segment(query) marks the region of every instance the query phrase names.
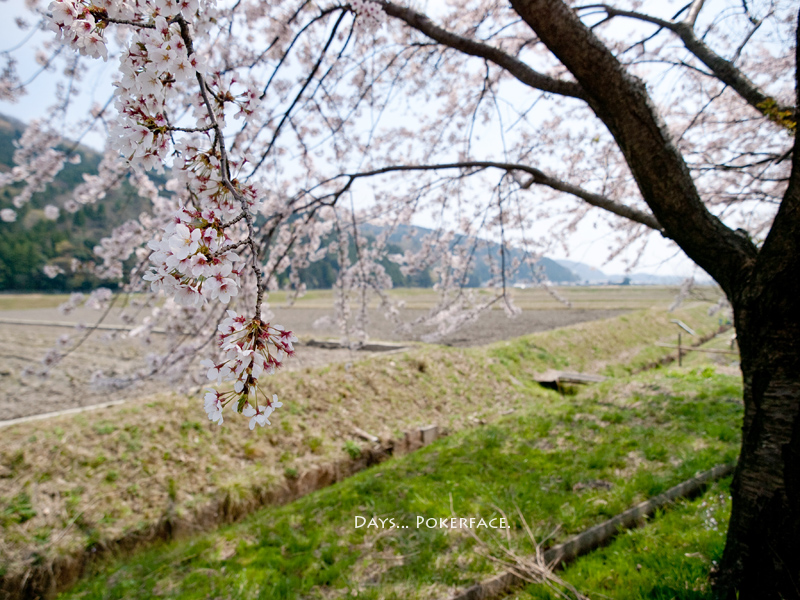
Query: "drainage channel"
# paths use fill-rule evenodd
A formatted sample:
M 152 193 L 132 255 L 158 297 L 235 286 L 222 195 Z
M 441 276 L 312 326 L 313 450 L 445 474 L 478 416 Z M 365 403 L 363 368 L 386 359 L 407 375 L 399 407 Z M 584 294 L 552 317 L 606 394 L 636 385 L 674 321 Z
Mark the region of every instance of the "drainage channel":
M 543 564 L 554 565 L 554 569 L 560 569 L 577 558 L 609 543 L 622 531 L 639 527 L 659 509 L 681 498 L 692 498 L 702 493 L 708 484 L 733 473 L 735 464 L 722 464 L 699 474 L 669 489 L 665 492 L 633 507 L 547 550 L 543 554 Z M 448 600 L 498 600 L 508 595 L 529 582 L 513 572 L 507 571 L 477 584 L 449 598 Z

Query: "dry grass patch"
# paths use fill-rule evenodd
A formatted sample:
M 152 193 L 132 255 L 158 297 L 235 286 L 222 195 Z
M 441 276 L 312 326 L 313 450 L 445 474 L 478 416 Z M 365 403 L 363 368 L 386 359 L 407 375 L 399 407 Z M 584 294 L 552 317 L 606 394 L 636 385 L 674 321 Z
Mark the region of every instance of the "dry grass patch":
M 0 297 L 0 310 L 17 310 L 24 309 L 53 308 L 58 306 L 68 300 L 69 294 L 2 294 Z

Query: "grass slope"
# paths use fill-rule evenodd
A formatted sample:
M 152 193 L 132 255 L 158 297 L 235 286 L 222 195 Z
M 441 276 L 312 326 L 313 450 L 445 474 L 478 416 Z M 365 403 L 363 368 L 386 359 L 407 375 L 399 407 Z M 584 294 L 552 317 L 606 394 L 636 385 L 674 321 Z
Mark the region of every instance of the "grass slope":
M 574 398 L 553 393 L 493 423 L 454 434 L 418 452 L 381 465 L 284 507 L 263 509 L 236 525 L 186 541 L 165 545 L 110 566 L 62 598 L 332 598 L 348 596 L 363 598 L 441 598 L 486 577 L 495 567 L 464 531 L 417 526 L 417 516 L 429 518 L 510 516 L 511 530 L 476 530 L 482 538 L 508 539 L 524 552 L 532 550 L 515 515 L 518 506 L 539 539 L 559 527 L 554 544 L 712 466 L 736 458 L 741 417 L 740 386 L 737 378 L 706 369 L 657 370 L 589 389 Z M 355 516 L 394 519 L 395 528 L 355 528 Z
M 726 525 L 730 515 L 730 478 L 712 485 L 703 496 L 691 501 L 681 500 L 667 512 L 659 512 L 647 526 L 640 529 L 627 531 L 608 546 L 579 559 L 560 576 L 591 598 L 611 597 L 617 600 L 637 600 L 643 598 L 658 600 L 703 600 L 712 598 L 709 576 L 721 559 L 724 548 Z M 540 586 L 533 585 L 508 600 L 548 600 L 557 597 Z
M 171 514 L 184 514 L 221 497 L 245 502 L 267 488 L 316 466 L 339 460 L 355 450 L 354 425 L 385 438 L 432 422 L 456 432 L 513 409 L 547 405 L 552 399 L 533 379 L 533 374 L 548 368 L 593 369 L 622 374 L 668 352 L 651 344 L 674 333 L 670 319 L 677 316 L 704 334 L 716 328 L 717 320 L 706 315 L 704 304 L 675 313 L 646 311 L 526 337 L 484 348 L 465 349 L 422 347 L 406 353 L 356 363 L 275 376 L 272 384 L 286 406 L 273 415 L 273 427 L 250 432 L 240 419 L 219 428 L 205 420 L 201 399 L 167 395 L 137 404 L 128 404 L 100 411 L 17 425 L 3 430 L 0 451 L 0 565 L 9 573 L 140 530 Z

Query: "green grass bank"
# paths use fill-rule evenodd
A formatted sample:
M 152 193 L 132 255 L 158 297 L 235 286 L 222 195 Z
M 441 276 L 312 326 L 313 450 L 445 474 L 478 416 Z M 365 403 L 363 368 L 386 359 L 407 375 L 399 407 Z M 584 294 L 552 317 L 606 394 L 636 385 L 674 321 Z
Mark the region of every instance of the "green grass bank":
M 549 543 L 557 543 L 713 465 L 736 459 L 742 410 L 739 379 L 705 368 L 661 369 L 594 386 L 571 398 L 545 391 L 542 399 L 486 425 L 458 432 L 415 453 L 385 463 L 286 506 L 265 508 L 235 525 L 188 540 L 163 545 L 104 568 L 62 598 L 339 598 L 443 598 L 492 574 L 497 568 L 465 530 L 417 527 L 417 518 L 481 517 L 487 520 L 505 515 L 509 520 L 510 530 L 475 529 L 490 545 L 509 542 L 523 552 L 532 550 L 516 513 L 519 508 L 539 540 L 556 531 Z M 385 527 L 355 527 L 358 517 L 384 519 Z M 696 560 L 671 551 L 669 561 L 680 571 L 684 560 Z M 600 562 L 589 568 L 596 580 L 606 567 Z M 707 571 L 692 573 L 694 587 Z M 578 587 L 589 583 L 577 578 Z
M 384 439 L 431 422 L 457 433 L 513 410 L 511 421 L 530 410 L 546 410 L 563 402 L 563 410 L 576 409 L 572 399 L 563 399 L 542 389 L 533 379 L 535 373 L 551 368 L 592 371 L 615 376 L 614 386 L 628 374 L 664 357 L 670 350 L 653 346 L 654 341 L 671 341 L 676 328 L 669 320 L 678 317 L 704 335 L 717 328 L 717 319 L 706 315 L 707 304 L 696 304 L 674 314 L 651 310 L 534 335 L 483 348 L 461 349 L 419 346 L 407 352 L 356 363 L 275 376 L 273 384 L 286 406 L 274 415 L 272 428 L 250 432 L 244 423 L 232 419 L 220 428 L 205 421 L 201 399 L 167 395 L 94 412 L 4 428 L 0 457 L 1 570 L 8 575 L 130 535 L 170 515 L 187 514 L 221 498 L 245 504 L 269 486 L 280 485 L 310 469 L 358 453 L 360 443 L 353 434 L 354 425 Z M 650 444 L 646 460 L 670 451 L 665 441 L 660 448 Z M 568 438 L 557 436 L 550 441 L 556 448 Z M 528 429 L 512 435 L 530 438 Z

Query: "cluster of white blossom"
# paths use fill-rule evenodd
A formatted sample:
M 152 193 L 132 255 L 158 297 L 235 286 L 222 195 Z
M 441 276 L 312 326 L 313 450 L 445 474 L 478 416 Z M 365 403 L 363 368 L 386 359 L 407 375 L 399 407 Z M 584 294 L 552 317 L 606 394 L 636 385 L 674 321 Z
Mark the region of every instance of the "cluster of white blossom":
M 240 110 L 234 115 L 234 119 L 248 118 L 248 120 L 261 117 L 262 100 L 258 82 L 246 79 L 240 81 L 238 77 L 230 73 L 214 73 L 207 79 L 207 83 L 212 91 L 215 109 L 214 113 L 218 123 L 223 127 L 226 123 L 225 118 L 224 105 L 229 103 L 235 105 Z M 197 128 L 207 127 L 212 124 L 209 113 L 202 98 L 198 96 L 192 106 Z
M 89 204 L 93 204 L 105 197 L 108 192 L 120 185 L 129 170 L 129 164 L 117 155 L 111 154 L 105 154 L 99 165 L 97 174 L 84 173 L 82 177 L 84 181 L 73 190 L 72 199 L 76 206 Z
M 163 291 L 174 298 L 180 306 L 199 306 L 210 300 L 217 299 L 225 305 L 239 293 L 237 280 L 241 273 L 233 266 L 241 258 L 229 248 L 233 246 L 222 227 L 218 214 L 211 209 L 202 212 L 184 206 L 177 214 L 175 221 L 167 225 L 161 240 L 151 240 L 148 245 L 153 251 L 149 260 L 155 265 L 143 278 L 150 282 L 153 293 Z
M 106 9 L 87 3 L 76 0 L 55 0 L 49 5 L 48 10 L 51 15 L 51 20 L 48 24 L 49 28 L 57 33 L 57 38 L 70 46 L 83 55 L 108 60 L 108 53 L 103 34 L 106 24 L 104 20 L 108 15 Z M 124 3 L 109 3 L 115 5 Z
M 7 53 L 4 57 L 6 63 L 0 72 L 0 100 L 10 102 L 16 102 L 24 92 L 20 84 L 20 80 L 16 70 L 16 59 Z
M 44 215 L 46 219 L 50 220 L 54 220 L 54 221 L 58 219 L 60 214 L 60 210 L 57 206 L 53 205 L 47 205 L 44 209 Z
M 135 164 L 162 172 L 170 146 L 171 127 L 167 118 L 169 101 L 175 95 L 178 86 L 196 83 L 197 72 L 204 73 L 205 66 L 195 53 L 189 54 L 178 22 L 171 22 L 162 16 L 155 16 L 153 29 L 140 29 L 132 37 L 130 43 L 120 58 L 121 79 L 115 83 L 117 118 L 112 126 L 111 139 L 112 147 Z
M 109 279 L 123 278 L 123 263 L 144 243 L 149 239 L 148 233 L 137 220 L 131 220 L 113 230 L 111 236 L 101 239 L 100 243 L 93 248 L 94 255 L 103 260 L 102 264 L 96 265 L 93 272 L 99 277 Z
M 54 0 L 48 7 L 49 18 L 48 27 L 57 34 L 57 38 L 83 55 L 108 60 L 108 49 L 104 37 L 104 33 L 109 24 L 117 22 L 131 23 L 146 17 L 159 16 L 163 18 L 173 18 L 180 16 L 187 18 L 193 17 L 200 8 L 200 0 L 126 0 L 122 1 L 106 0 Z
M 85 302 L 85 307 L 95 310 L 102 310 L 106 309 L 113 298 L 112 292 L 110 289 L 101 287 L 92 291 L 89 295 Z
M 84 302 L 85 298 L 84 294 L 79 292 L 75 292 L 70 295 L 68 300 L 60 305 L 59 305 L 58 309 L 62 314 L 67 315 L 74 311 L 74 310 Z
M 250 117 L 259 110 L 260 94 L 257 83 L 241 83 L 232 75 L 208 75 L 204 59 L 192 49 L 214 18 L 211 0 L 129 0 L 125 2 L 57 0 L 50 4 L 51 26 L 65 42 L 87 56 L 108 58 L 103 34 L 108 27 L 119 24 L 130 34 L 120 36 L 120 78 L 114 86 L 116 116 L 110 123 L 109 156 L 124 156 L 124 162 L 105 160 L 98 176 L 85 176 L 86 183 L 77 190 L 75 207 L 63 205 L 67 211 L 102 197 L 126 170 L 141 181 L 147 169 L 162 172 L 172 158 L 172 177 L 166 186 L 180 204 L 176 212 L 172 201 L 162 202 L 153 184 L 141 186 L 157 207 L 172 204 L 173 208 L 153 218 L 144 216 L 119 227 L 94 250 L 104 261 L 97 274 L 106 277 L 121 277 L 123 261 L 132 254 L 148 232 L 163 231 L 148 243 L 152 268 L 143 276 L 154 293 L 165 292 L 169 298 L 163 309 L 199 310 L 215 299 L 224 305 L 239 294 L 244 281 L 238 248 L 254 250 L 252 217 L 263 194 L 254 183 L 241 182 L 235 178 L 247 159 L 227 156 L 221 137 L 228 103 L 239 108 L 236 117 Z M 272 410 L 280 405 L 276 397 L 258 402 L 258 376 L 274 372 L 285 356 L 293 353 L 294 336 L 262 322 L 259 309 L 251 321 L 239 320 L 246 330 L 239 338 L 220 344 L 220 351 L 225 357 L 216 378 L 235 380 L 233 395 L 243 398 L 233 408 L 263 426 Z M 195 120 L 194 127 L 180 126 L 170 120 L 180 113 Z M 64 310 L 73 309 L 77 301 L 70 301 Z M 233 335 L 233 329 L 222 338 Z
M 255 213 L 258 200 L 263 194 L 256 184 L 252 183 L 244 185 L 235 180 L 238 199 L 232 192 L 223 179 L 221 159 L 218 153 L 210 151 L 204 151 L 196 144 L 188 140 L 182 140 L 175 144 L 175 150 L 178 155 L 173 164 L 173 179 L 168 183 L 169 188 L 188 200 L 190 198 L 201 210 L 210 211 L 217 217 L 228 219 L 238 216 L 246 206 L 247 211 Z M 246 159 L 240 161 L 228 159 L 228 167 L 234 174 L 245 165 Z
M 13 203 L 16 208 L 21 208 L 28 203 L 35 193 L 44 191 L 46 187 L 62 169 L 65 163 L 66 155 L 55 148 L 61 140 L 59 135 L 50 129 L 42 121 L 34 120 L 29 125 L 19 140 L 14 142 L 15 150 L 13 157 L 15 165 L 9 172 L 0 174 L 0 187 L 22 182 L 25 186 L 13 199 Z M 3 221 L 15 220 L 17 212 L 12 209 L 5 209 Z M 10 213 L 14 213 L 13 219 Z
M 205 409 L 210 420 L 223 423 L 223 408 L 230 403 L 235 411 L 251 418 L 249 425 L 251 430 L 257 425 L 270 424 L 268 418 L 275 409 L 282 406 L 275 394 L 271 399 L 259 388 L 259 377 L 263 374 L 273 374 L 286 357 L 294 354 L 293 343 L 298 340 L 290 331 L 286 331 L 282 326 L 266 323 L 259 318 L 249 319 L 229 309 L 228 316 L 218 327 L 220 333 L 218 343 L 223 359 L 219 364 L 207 359 L 201 363 L 208 368 L 207 379 L 220 383 L 224 381 L 234 381 L 233 390 L 226 392 L 209 389 L 205 396 Z M 259 403 L 259 393 L 263 400 Z
M 42 269 L 45 274 L 48 278 L 52 279 L 56 277 L 61 274 L 65 273 L 64 269 L 57 265 L 47 264 Z
M 350 7 L 358 16 L 357 22 L 360 27 L 367 31 L 375 31 L 386 21 L 386 15 L 379 3 L 369 0 L 351 0 Z

